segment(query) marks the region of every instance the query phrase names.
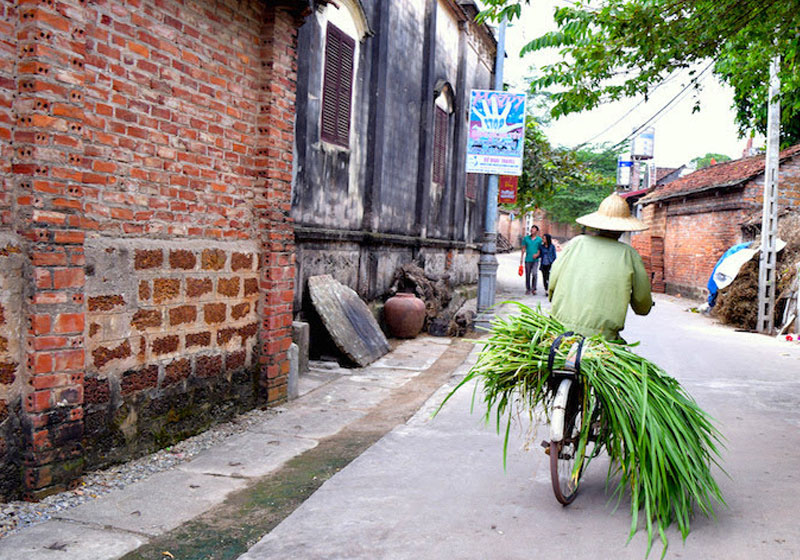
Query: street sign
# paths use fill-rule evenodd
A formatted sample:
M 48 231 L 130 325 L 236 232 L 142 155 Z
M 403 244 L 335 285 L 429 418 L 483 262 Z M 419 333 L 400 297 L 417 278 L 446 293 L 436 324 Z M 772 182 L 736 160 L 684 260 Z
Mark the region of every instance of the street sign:
M 511 175 L 501 175 L 499 178 L 499 183 L 498 202 L 502 204 L 512 204 L 516 203 L 517 199 L 518 177 Z
M 472 90 L 471 95 L 469 129 L 466 154 L 466 173 L 521 175 L 524 144 L 525 94 L 500 91 L 482 90 Z

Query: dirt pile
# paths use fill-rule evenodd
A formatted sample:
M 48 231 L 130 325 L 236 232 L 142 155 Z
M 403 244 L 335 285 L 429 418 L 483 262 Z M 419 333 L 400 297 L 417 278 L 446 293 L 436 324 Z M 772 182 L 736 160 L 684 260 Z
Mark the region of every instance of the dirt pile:
M 713 314 L 724 323 L 747 330 L 755 330 L 757 326 L 758 306 L 759 259 L 757 255 L 743 266 L 731 285 L 719 292 Z M 795 211 L 786 214 L 779 219 L 779 237 L 787 243 L 785 248 L 777 254 L 776 268 L 778 283 L 776 291 L 776 299 L 774 325 L 779 329 L 784 325 L 784 312 L 789 301 L 797 287 L 795 280 L 797 273 L 797 267 L 800 262 L 800 212 Z

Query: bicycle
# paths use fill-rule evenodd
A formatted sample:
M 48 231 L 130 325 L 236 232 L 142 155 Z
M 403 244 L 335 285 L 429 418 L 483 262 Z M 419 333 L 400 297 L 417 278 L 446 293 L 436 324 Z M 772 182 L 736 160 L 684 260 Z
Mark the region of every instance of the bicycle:
M 580 364 L 584 340 L 582 336 L 571 346 L 563 368 L 554 370 L 556 352 L 564 338 L 575 335 L 570 331 L 559 335 L 551 345 L 548 360 L 549 380 L 553 397 L 549 415 L 550 425 L 550 440 L 541 442 L 549 458 L 552 487 L 556 498 L 564 507 L 573 502 L 577 494 L 582 474 L 588 458 L 596 456 L 601 449 L 597 444 L 602 424 L 599 403 L 593 407 L 589 425 L 588 441 L 595 443 L 592 453 L 588 454 L 587 449 L 580 449 L 580 437 L 584 415 L 585 399 L 593 396 L 585 394 L 585 387 L 580 374 Z

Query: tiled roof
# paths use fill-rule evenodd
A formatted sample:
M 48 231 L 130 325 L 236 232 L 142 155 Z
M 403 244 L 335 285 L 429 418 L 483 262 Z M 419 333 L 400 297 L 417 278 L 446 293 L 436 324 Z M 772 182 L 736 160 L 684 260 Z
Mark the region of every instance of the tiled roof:
M 651 193 L 641 199 L 639 203 L 646 204 L 666 199 L 714 189 L 738 185 L 762 173 L 765 167 L 765 155 L 758 155 L 750 157 L 724 162 L 698 170 L 679 179 L 655 188 Z M 800 153 L 800 143 L 780 152 L 779 157 L 781 161 Z
M 683 167 L 670 168 L 662 167 L 658 167 L 656 171 L 656 183 L 657 183 L 667 176 L 676 171 L 677 171 Z

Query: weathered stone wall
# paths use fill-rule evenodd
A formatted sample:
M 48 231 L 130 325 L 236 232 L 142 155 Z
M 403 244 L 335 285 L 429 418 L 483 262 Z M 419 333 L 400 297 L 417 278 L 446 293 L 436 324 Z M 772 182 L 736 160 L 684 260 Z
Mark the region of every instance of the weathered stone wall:
M 363 17 L 372 34 L 356 37 L 350 142 L 347 148 L 322 141 L 319 129 L 327 22 L 346 11 L 346 2 L 338 9 L 332 4 L 313 13 L 299 33 L 298 106 L 299 118 L 296 137 L 297 169 L 292 208 L 299 258 L 294 306 L 297 311 L 303 309 L 307 278 L 316 274 L 329 273 L 367 299 L 379 299 L 389 287 L 396 268 L 425 254 L 438 254 L 444 264 L 448 254 L 468 255 L 467 260 L 477 262 L 477 248 L 482 238 L 485 179 L 478 177 L 468 186 L 464 171 L 469 90 L 490 88 L 495 46 L 483 27 L 476 25 L 458 3 L 447 0 L 362 0 Z M 446 83 L 453 96 L 448 128 L 447 168 L 445 184 L 432 183 L 434 102 Z M 454 276 L 465 282 L 474 281 L 478 273 L 461 270 Z

